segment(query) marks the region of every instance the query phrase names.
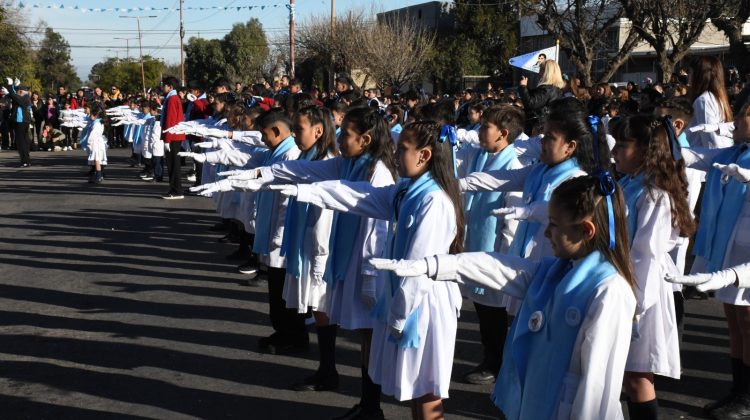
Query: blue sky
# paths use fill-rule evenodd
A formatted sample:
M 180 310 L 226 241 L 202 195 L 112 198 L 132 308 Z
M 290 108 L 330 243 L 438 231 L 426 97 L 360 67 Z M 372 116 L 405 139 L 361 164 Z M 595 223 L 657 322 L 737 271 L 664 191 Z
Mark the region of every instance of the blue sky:
M 137 58 L 138 51 L 136 20 L 119 18 L 123 13 L 107 12 L 83 13 L 79 11 L 27 7 L 35 4 L 45 6 L 50 5 L 79 6 L 83 8 L 124 7 L 179 7 L 179 0 L 22 0 L 26 7 L 22 9 L 30 25 L 34 25 L 41 20 L 64 36 L 70 44 L 73 64 L 82 80 L 86 80 L 92 65 L 108 57 L 123 57 L 127 54 L 126 45 L 130 44 L 129 55 Z M 288 12 L 286 7 L 267 7 L 274 4 L 285 5 L 289 0 L 228 0 L 218 1 L 184 0 L 183 7 L 228 6 L 267 6 L 265 10 L 199 11 L 185 11 L 184 16 L 186 32 L 185 41 L 192 36 L 200 36 L 204 38 L 220 38 L 231 29 L 233 23 L 243 22 L 254 17 L 261 21 L 269 39 L 279 38 L 288 33 Z M 168 63 L 179 63 L 179 12 L 133 12 L 128 15 L 154 15 L 158 18 L 141 19 L 144 53 L 162 58 Z M 427 0 L 335 0 L 336 13 L 341 14 L 350 9 L 384 11 L 425 2 Z M 296 25 L 304 24 L 306 18 L 313 15 L 330 15 L 330 0 L 296 0 Z M 129 41 L 113 38 L 131 38 Z

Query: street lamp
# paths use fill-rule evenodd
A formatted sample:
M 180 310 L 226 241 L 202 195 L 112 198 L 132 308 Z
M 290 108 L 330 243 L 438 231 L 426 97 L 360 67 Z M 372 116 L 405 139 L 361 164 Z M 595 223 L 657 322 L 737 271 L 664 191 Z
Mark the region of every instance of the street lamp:
M 126 38 L 116 37 L 112 39 L 119 40 L 125 40 L 126 42 L 126 57 L 129 61 L 129 40 L 134 40 L 139 38 Z
M 146 16 L 122 16 L 121 14 L 120 18 L 131 18 L 137 20 L 138 36 L 139 46 L 139 50 L 141 69 L 142 82 L 142 86 L 144 98 L 146 94 L 145 81 L 145 75 L 143 58 L 142 49 L 142 38 L 140 28 L 140 19 L 142 18 L 146 19 L 147 18 L 158 18 L 154 15 Z

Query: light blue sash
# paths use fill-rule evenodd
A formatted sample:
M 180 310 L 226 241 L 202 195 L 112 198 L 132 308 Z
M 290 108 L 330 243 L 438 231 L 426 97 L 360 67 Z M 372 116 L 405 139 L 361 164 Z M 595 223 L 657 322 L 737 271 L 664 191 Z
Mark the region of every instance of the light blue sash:
M 635 235 L 638 216 L 637 203 L 645 189 L 643 184 L 644 174 L 640 173 L 634 177 L 632 176 L 626 176 L 620 179 L 619 182 L 623 193 L 626 206 L 628 211 L 627 216 L 627 223 L 629 239 L 631 246 Z
M 334 212 L 334 216 L 329 243 L 330 252 L 324 277 L 328 284 L 346 280 L 346 275 L 354 252 L 361 252 L 361 249 L 354 249 L 354 244 L 359 233 L 362 217 L 349 213 Z M 373 159 L 369 154 L 364 154 L 354 158 L 343 159 L 340 175 L 340 179 L 355 182 L 369 181 L 369 174 Z
M 723 266 L 725 255 L 745 199 L 749 184 L 742 183 L 731 177 L 724 177 L 720 170 L 713 168 L 708 172 L 694 251 L 695 255 L 701 256 L 706 260 L 707 272 L 719 271 Z M 750 169 L 750 150 L 747 145 L 733 146 L 715 157 L 713 163 L 729 164 L 734 163 L 743 168 Z M 747 235 L 747 232 L 737 233 Z
M 268 255 L 270 252 L 271 230 L 273 227 L 272 219 L 274 215 L 274 204 L 277 193 L 269 191 L 262 191 L 257 194 L 256 201 L 256 232 L 252 250 L 259 255 Z M 283 140 L 275 149 L 266 151 L 266 156 L 263 162 L 263 166 L 269 166 L 281 160 L 286 153 L 295 146 L 294 138 L 291 136 Z
M 394 205 L 394 215 L 391 220 L 386 249 L 386 258 L 393 259 L 402 259 L 413 245 L 413 238 L 417 224 L 414 219 L 418 213 L 426 195 L 440 188 L 428 171 L 415 181 L 410 180 L 402 181 L 399 185 L 399 189 Z M 377 319 L 384 323 L 387 322 L 388 313 L 393 296 L 400 287 L 401 278 L 397 276 L 393 272 L 389 272 L 389 281 L 386 281 L 382 296 L 378 299 L 373 312 Z M 419 348 L 420 340 L 418 333 L 418 321 L 420 313 L 420 309 L 418 305 L 408 316 L 403 329 L 403 335 L 398 343 L 401 348 Z M 395 340 L 392 336 L 388 339 Z
M 560 400 L 563 381 L 568 370 L 574 347 L 592 295 L 602 282 L 615 274 L 616 270 L 599 251 L 594 251 L 573 266 L 570 260 L 547 258 L 543 259 L 509 332 L 504 350 L 503 363 L 492 394 L 492 399 L 509 420 L 530 419 L 551 419 Z
M 88 149 L 88 143 L 89 137 L 94 126 L 101 121 L 100 118 L 94 120 L 90 120 L 88 124 L 84 127 L 80 133 L 79 140 L 79 146 L 83 149 Z
M 523 196 L 525 204 L 527 205 L 533 202 L 549 202 L 553 191 L 557 186 L 570 177 L 572 173 L 580 169 L 576 159 L 572 158 L 551 167 L 543 163 L 538 163 L 525 180 Z M 529 243 L 533 238 L 541 226 L 540 223 L 523 220 L 519 224 L 509 250 L 508 255 L 526 257 L 527 249 Z
M 314 221 L 308 220 L 308 215 L 311 204 L 307 203 L 301 203 L 297 201 L 296 197 L 290 197 L 288 205 L 285 220 L 284 236 L 282 242 L 281 251 L 281 255 L 286 257 L 286 272 L 298 280 L 301 276 L 302 271 L 309 263 L 309 250 L 304 250 L 304 242 L 306 229 L 310 227 Z M 317 147 L 312 147 L 311 149 L 302 153 L 298 160 L 312 161 L 317 153 Z

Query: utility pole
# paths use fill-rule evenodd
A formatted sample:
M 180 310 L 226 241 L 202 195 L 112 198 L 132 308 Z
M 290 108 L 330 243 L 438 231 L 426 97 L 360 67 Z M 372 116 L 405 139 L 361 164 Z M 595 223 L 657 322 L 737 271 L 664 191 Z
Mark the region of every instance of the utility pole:
M 290 14 L 289 18 L 290 20 L 289 26 L 290 48 L 290 78 L 295 78 L 295 14 L 295 0 L 290 0 L 289 9 Z
M 335 42 L 335 0 L 331 0 L 330 26 L 331 35 L 330 38 L 331 45 L 330 48 L 331 53 L 330 56 L 331 61 L 329 69 L 329 81 L 328 92 L 334 90 L 335 72 L 335 59 L 333 51 L 334 51 L 333 46 Z
M 126 57 L 129 61 L 130 56 L 129 55 L 129 40 L 134 40 L 138 38 L 122 38 L 116 37 L 112 39 L 119 40 L 125 40 L 126 42 Z
M 145 74 L 143 58 L 142 45 L 142 39 L 140 27 L 140 18 L 155 18 L 158 16 L 152 15 L 150 16 L 120 16 L 120 18 L 133 18 L 137 20 L 138 35 L 140 60 L 142 81 L 142 86 L 143 92 L 144 98 L 146 94 L 145 79 Z
M 180 29 L 179 27 L 180 35 L 180 54 L 181 74 L 181 78 L 180 80 L 182 85 L 185 86 L 186 84 L 185 80 L 184 57 L 184 39 L 185 33 L 183 15 L 183 0 L 180 0 Z

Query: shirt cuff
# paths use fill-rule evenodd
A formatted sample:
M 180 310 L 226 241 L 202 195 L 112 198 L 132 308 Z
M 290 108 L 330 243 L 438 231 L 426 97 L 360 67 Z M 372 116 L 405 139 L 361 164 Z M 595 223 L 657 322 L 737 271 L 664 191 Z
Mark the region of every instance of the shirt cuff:
M 436 266 L 434 279 L 438 281 L 447 281 L 458 280 L 458 255 L 440 255 L 432 258 L 428 258 L 428 271 L 431 271 L 429 259 L 434 259 Z

